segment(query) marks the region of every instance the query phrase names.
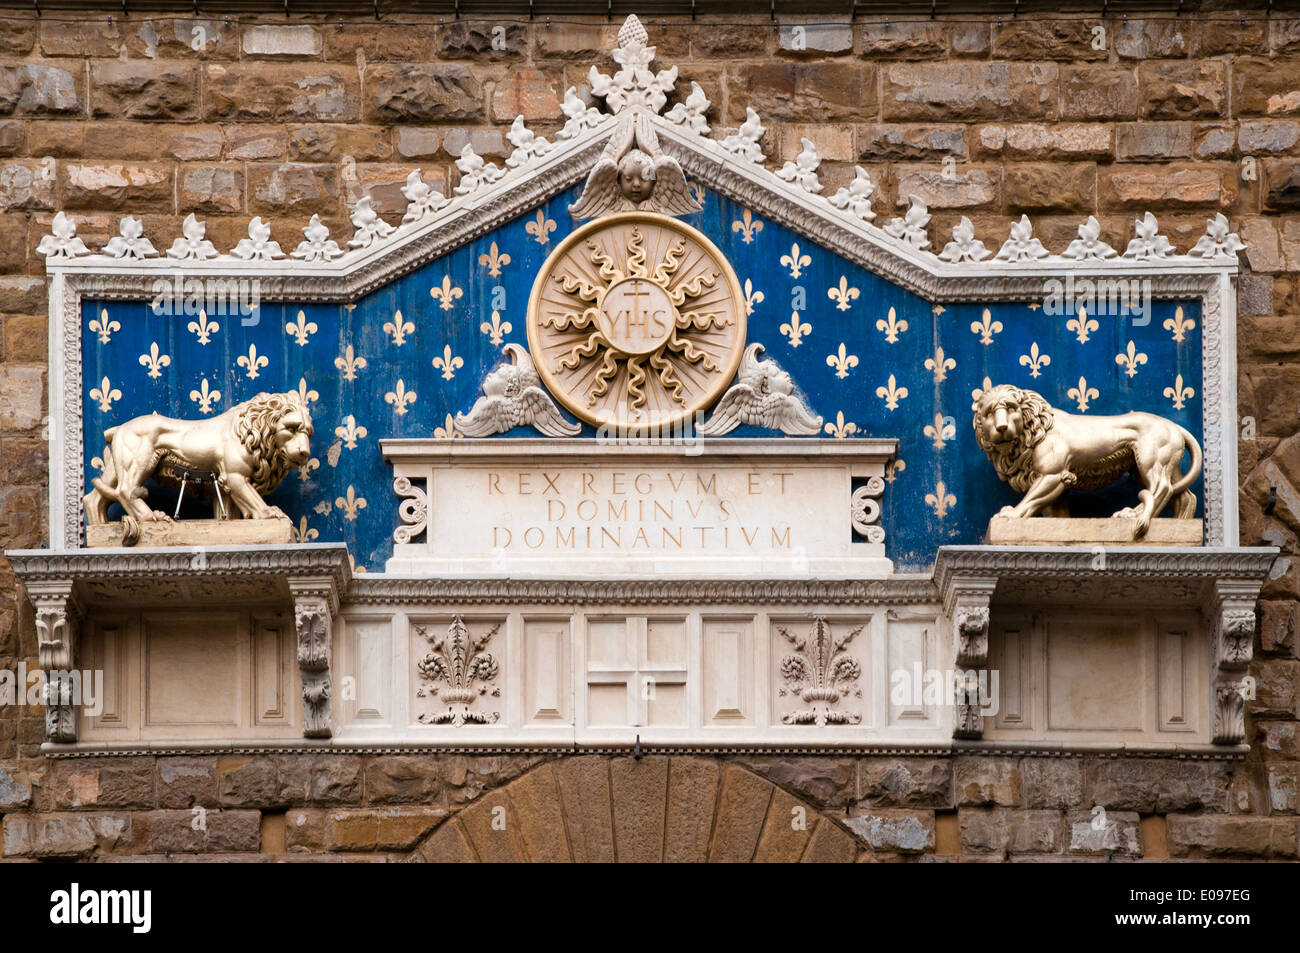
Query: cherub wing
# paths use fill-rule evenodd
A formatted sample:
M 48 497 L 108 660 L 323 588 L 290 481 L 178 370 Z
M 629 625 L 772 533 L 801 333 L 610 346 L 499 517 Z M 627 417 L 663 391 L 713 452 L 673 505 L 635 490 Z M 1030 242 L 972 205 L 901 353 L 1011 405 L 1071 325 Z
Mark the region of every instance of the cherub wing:
M 650 202 L 661 212 L 671 215 L 683 215 L 700 211 L 702 207 L 691 194 L 681 167 L 675 159 L 666 155 L 659 155 L 654 162 L 656 179 Z
M 587 179 L 583 192 L 575 203 L 569 207 L 570 214 L 576 219 L 592 218 L 623 209 L 627 202 L 619 186 L 617 162 L 605 155 L 594 166 Z
M 752 387 L 746 384 L 738 383 L 729 389 L 719 401 L 711 417 L 696 428 L 699 434 L 705 436 L 720 436 L 733 430 L 740 425 L 752 422 L 753 409 L 758 399 Z
M 456 428 L 466 436 L 475 437 L 487 436 L 507 431 L 515 426 L 510 406 L 511 402 L 508 398 L 483 396 L 477 400 L 468 414 L 458 413 L 455 419 Z
M 821 416 L 813 415 L 800 399 L 794 396 L 788 396 L 777 405 L 768 424 L 787 434 L 794 435 L 815 435 L 820 433 L 823 420 Z
M 551 437 L 574 436 L 581 432 L 581 425 L 567 420 L 562 416 L 550 396 L 538 387 L 528 387 L 521 392 L 518 398 L 520 422 L 531 425 L 543 434 Z

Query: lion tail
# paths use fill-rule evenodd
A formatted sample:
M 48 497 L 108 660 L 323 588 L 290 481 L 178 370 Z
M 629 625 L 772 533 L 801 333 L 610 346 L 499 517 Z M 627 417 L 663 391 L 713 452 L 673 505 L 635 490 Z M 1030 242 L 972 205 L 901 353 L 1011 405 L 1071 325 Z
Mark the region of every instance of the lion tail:
M 1182 435 L 1187 449 L 1191 456 L 1191 462 L 1188 470 L 1172 487 L 1170 493 L 1171 499 L 1189 488 L 1201 474 L 1203 459 L 1202 451 L 1198 442 L 1188 430 L 1176 424 L 1175 425 Z
M 122 520 L 122 546 L 132 546 L 136 544 L 140 537 L 140 528 L 137 520 L 129 514 L 125 514 Z

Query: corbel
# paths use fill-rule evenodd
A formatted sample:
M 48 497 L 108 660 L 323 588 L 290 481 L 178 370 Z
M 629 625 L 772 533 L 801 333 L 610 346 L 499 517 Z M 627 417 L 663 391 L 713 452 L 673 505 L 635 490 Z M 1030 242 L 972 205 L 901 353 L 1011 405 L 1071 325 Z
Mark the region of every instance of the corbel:
M 75 593 L 73 579 L 68 578 L 28 582 L 24 584 L 35 611 L 35 622 L 38 641 L 38 661 L 44 675 L 43 698 L 46 715 L 46 740 L 52 742 L 69 743 L 77 741 L 76 707 L 80 700 L 75 690 L 74 667 L 78 626 L 82 617 L 82 607 Z
M 302 692 L 302 720 L 304 738 L 327 738 L 332 736 L 332 719 L 331 702 L 332 686 L 330 669 L 333 623 L 339 609 L 339 595 L 335 579 L 331 576 L 289 577 L 288 584 L 293 600 L 298 662 Z

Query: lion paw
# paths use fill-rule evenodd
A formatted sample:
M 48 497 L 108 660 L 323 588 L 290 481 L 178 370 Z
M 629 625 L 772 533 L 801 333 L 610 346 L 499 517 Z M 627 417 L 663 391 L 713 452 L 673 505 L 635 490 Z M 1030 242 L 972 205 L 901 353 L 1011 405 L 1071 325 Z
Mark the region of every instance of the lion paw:
M 998 515 L 1011 517 L 1016 515 L 1016 507 L 1012 506 L 1005 506 L 999 511 Z
M 165 512 L 156 510 L 150 510 L 144 519 L 149 521 L 168 522 L 173 521 L 171 516 Z

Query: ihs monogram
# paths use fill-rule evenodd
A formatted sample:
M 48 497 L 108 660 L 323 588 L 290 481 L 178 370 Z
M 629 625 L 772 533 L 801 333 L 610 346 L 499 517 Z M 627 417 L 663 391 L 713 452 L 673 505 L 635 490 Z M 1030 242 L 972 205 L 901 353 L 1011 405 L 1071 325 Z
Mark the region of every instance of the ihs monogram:
M 552 393 L 571 411 L 589 423 L 667 424 L 711 404 L 734 375 L 745 340 L 746 297 L 727 261 L 704 236 L 677 220 L 645 213 L 629 213 L 602 218 L 570 235 L 543 268 L 536 281 L 528 318 L 528 338 L 540 373 Z

